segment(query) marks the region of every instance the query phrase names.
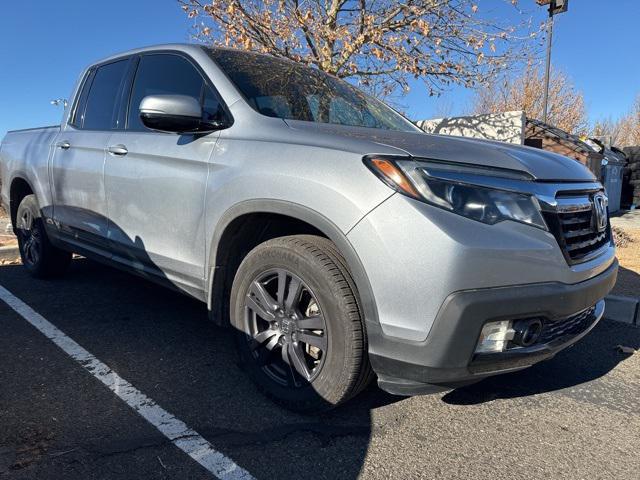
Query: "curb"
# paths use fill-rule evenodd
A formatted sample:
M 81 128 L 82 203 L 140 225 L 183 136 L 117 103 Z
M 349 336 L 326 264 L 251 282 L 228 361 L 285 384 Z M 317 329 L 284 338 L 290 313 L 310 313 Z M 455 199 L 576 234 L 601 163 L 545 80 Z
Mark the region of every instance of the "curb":
M 0 247 L 0 260 L 15 260 L 20 258 L 20 254 L 18 246 L 14 245 L 15 246 L 10 246 Z
M 637 298 L 614 295 L 605 296 L 605 307 L 604 318 L 610 320 L 624 323 L 636 326 L 640 326 L 640 302 Z

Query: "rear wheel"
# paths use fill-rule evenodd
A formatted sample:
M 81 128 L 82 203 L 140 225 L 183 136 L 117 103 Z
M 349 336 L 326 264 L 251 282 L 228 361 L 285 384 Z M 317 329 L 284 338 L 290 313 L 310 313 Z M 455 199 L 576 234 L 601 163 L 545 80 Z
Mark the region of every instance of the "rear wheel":
M 16 232 L 22 263 L 32 276 L 40 278 L 50 277 L 62 274 L 67 268 L 70 262 L 72 254 L 54 247 L 49 241 L 35 196 L 31 194 L 24 197 L 19 206 L 16 217 Z
M 371 374 L 366 347 L 366 339 L 354 285 L 342 259 L 331 242 L 321 237 L 302 235 L 273 239 L 258 246 L 245 257 L 236 275 L 231 294 L 231 320 L 237 331 L 238 348 L 242 364 L 256 383 L 269 397 L 293 410 L 308 412 L 327 410 L 344 402 L 362 390 L 370 380 Z

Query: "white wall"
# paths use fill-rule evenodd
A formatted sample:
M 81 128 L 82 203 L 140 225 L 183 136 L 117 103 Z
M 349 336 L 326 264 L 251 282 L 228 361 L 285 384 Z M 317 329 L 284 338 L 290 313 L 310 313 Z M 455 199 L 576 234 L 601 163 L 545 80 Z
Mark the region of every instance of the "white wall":
M 525 113 L 521 111 L 511 111 L 502 113 L 437 119 L 418 121 L 417 125 L 428 133 L 459 136 L 501 141 L 509 143 L 524 144 L 526 121 Z

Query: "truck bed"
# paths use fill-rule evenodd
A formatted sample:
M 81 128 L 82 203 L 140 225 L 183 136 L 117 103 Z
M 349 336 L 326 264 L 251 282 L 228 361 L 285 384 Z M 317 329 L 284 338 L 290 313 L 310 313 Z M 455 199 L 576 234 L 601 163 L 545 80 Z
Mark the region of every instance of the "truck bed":
M 60 130 L 60 126 L 46 126 L 42 127 L 9 131 L 4 138 L 0 146 L 0 176 L 1 186 L 0 191 L 2 203 L 5 207 L 9 207 L 10 185 L 12 178 L 8 178 L 8 171 L 13 175 L 19 174 L 28 179 L 35 190 L 45 190 L 37 192 L 40 199 L 49 199 L 49 192 L 46 188 L 48 181 L 48 160 L 57 136 Z

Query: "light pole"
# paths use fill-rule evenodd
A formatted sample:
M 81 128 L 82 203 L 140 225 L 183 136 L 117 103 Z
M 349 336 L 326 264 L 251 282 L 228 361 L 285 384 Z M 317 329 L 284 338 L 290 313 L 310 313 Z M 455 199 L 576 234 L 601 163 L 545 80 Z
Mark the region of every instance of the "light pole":
M 568 0 L 536 0 L 536 3 L 541 6 L 548 5 L 549 19 L 547 29 L 547 43 L 546 66 L 544 90 L 543 109 L 543 122 L 547 124 L 548 118 L 548 99 L 550 75 L 551 58 L 552 40 L 554 19 L 554 15 L 566 12 L 568 8 Z

